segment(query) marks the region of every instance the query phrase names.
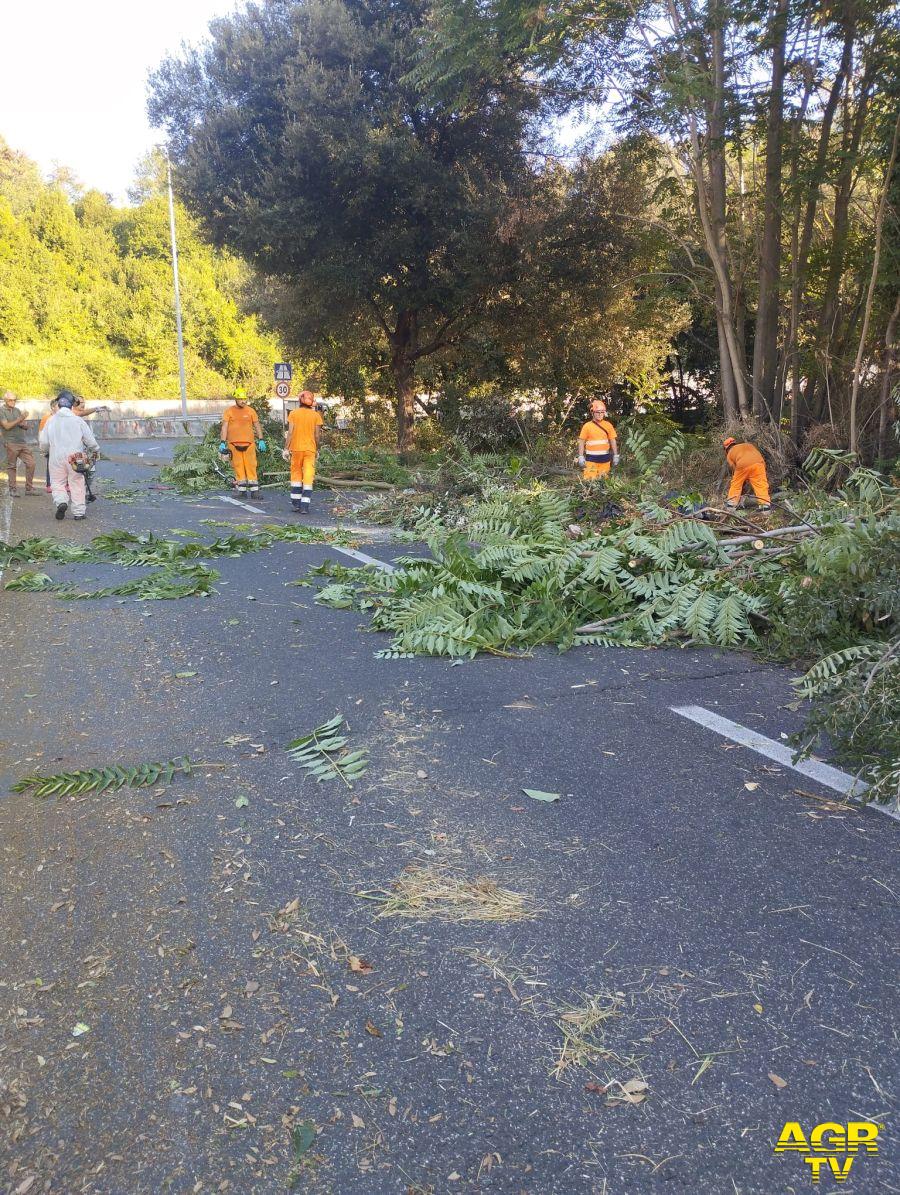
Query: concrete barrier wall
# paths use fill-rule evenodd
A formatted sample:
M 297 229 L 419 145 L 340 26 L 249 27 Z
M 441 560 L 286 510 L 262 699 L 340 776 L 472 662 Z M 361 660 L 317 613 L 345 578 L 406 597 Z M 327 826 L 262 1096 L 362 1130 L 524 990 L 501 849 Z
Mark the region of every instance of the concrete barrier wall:
M 182 415 L 180 399 L 140 399 L 114 400 L 99 398 L 93 398 L 87 401 L 89 409 L 108 405 L 111 418 L 176 418 Z M 189 416 L 219 416 L 231 400 L 227 399 L 190 399 L 187 404 Z M 49 408 L 49 398 L 17 397 L 17 404 L 31 417 L 39 419 Z M 270 399 L 270 407 L 280 410 L 280 400 Z
M 95 417 L 87 420 L 98 441 L 152 438 L 183 438 L 187 436 L 199 438 L 203 437 L 210 426 L 218 425 L 219 415 L 209 415 L 184 418 L 124 418 L 106 419 Z M 26 436 L 29 441 L 37 442 L 39 420 L 33 419 L 26 424 Z

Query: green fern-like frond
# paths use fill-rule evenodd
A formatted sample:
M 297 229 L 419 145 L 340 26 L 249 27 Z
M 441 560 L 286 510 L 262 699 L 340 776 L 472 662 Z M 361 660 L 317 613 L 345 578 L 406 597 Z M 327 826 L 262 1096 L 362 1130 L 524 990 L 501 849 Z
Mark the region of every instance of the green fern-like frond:
M 31 791 L 33 795 L 41 798 L 52 797 L 79 796 L 91 792 L 111 792 L 125 787 L 134 788 L 170 783 L 176 774 L 192 775 L 192 763 L 187 757 L 162 763 L 144 763 L 136 766 L 122 767 L 117 765 L 45 775 L 35 774 L 25 777 L 12 786 L 13 793 Z
M 342 733 L 346 725 L 343 714 L 337 714 L 333 718 L 317 727 L 312 731 L 288 744 L 287 750 L 290 757 L 319 782 L 341 779 L 348 788 L 368 769 L 368 754 L 366 748 L 353 751 L 346 750 L 349 739 L 349 733 Z

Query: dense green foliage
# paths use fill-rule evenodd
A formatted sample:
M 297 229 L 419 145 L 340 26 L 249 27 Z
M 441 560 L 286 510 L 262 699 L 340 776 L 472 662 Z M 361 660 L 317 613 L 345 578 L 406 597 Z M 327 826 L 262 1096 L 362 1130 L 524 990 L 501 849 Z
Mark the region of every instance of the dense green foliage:
M 270 312 L 292 341 L 323 364 L 322 375 L 343 394 L 358 398 L 367 388 L 395 397 L 400 449 L 411 448 L 413 419 L 423 390 L 475 398 L 485 384 L 498 387 L 508 406 L 513 393 L 536 393 L 554 424 L 564 417 L 576 395 L 625 381 L 638 393 L 655 391 L 671 337 L 687 322 L 687 305 L 652 286 L 660 240 L 640 232 L 646 198 L 641 162 L 626 153 L 567 167 L 554 160 L 536 122 L 540 100 L 534 81 L 515 65 L 463 66 L 465 101 L 439 93 L 415 78 L 433 13 L 428 0 L 267 0 L 215 23 L 208 43 L 164 63 L 152 80 L 151 113 L 167 130 L 183 196 L 217 239 L 261 266 L 276 282 Z
M 808 750 L 814 747 L 820 734 L 827 734 L 842 760 L 864 775 L 871 786 L 870 798 L 900 805 L 900 638 L 895 627 L 894 637 L 888 641 L 871 641 L 830 654 L 820 661 L 795 684 L 799 695 L 811 704 L 811 711 L 805 730 L 797 739 Z
M 161 190 L 158 163 L 149 162 L 139 203 L 118 209 L 97 191 L 82 191 L 71 184 L 45 183 L 32 162 L 8 149 L 0 139 L 0 386 L 31 397 L 51 394 L 64 386 L 92 398 L 171 397 L 179 393 L 167 202 Z M 188 389 L 192 397 L 223 395 L 237 383 L 268 386 L 272 361 L 281 357 L 277 341 L 240 308 L 250 279 L 247 267 L 234 257 L 212 250 L 182 206 L 177 213 Z
M 771 5 L 649 0 L 599 5 L 585 0 L 435 0 L 431 35 L 415 74 L 419 82 L 465 106 L 473 63 L 486 72 L 516 64 L 540 78 L 545 112 L 578 112 L 584 130 L 615 154 L 624 148 L 644 165 L 633 178 L 644 199 L 644 230 L 663 234 L 668 245 L 660 270 L 673 300 L 679 296 L 692 308 L 692 319 L 672 345 L 670 394 L 662 397 L 681 418 L 711 407 L 728 421 L 753 415 L 775 422 L 789 410 L 793 439 L 800 444 L 810 423 L 828 423 L 851 448 L 873 457 L 886 455 L 900 320 L 900 18 L 891 0 L 834 6 L 826 0 L 779 0 Z

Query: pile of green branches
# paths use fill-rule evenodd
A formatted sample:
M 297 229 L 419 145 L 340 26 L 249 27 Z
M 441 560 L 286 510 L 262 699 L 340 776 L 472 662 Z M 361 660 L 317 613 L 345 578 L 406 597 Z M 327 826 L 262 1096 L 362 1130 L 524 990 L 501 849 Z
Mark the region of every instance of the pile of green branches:
M 317 466 L 320 484 L 351 487 L 354 482 L 363 487 L 407 487 L 415 483 L 412 473 L 398 462 L 396 455 L 385 450 L 365 445 L 324 445 L 320 452 Z M 220 488 L 231 478 L 228 461 L 223 461 L 218 452 L 219 430 L 218 423 L 200 440 L 187 441 L 176 448 L 172 462 L 160 468 L 160 479 L 184 494 L 194 494 Z M 280 425 L 267 424 L 268 451 L 259 457 L 260 481 L 265 486 L 288 485 L 289 470 L 280 453 L 283 442 L 283 430 Z
M 351 542 L 350 534 L 340 529 L 326 530 L 299 524 L 267 524 L 257 528 L 236 532 L 207 541 L 192 532 L 180 533 L 182 538 L 170 539 L 148 532 L 136 533 L 121 529 L 95 536 L 90 542 L 83 544 L 47 537 L 32 537 L 11 546 L 0 540 L 0 569 L 12 564 L 61 563 L 112 563 L 123 567 L 168 566 L 194 560 L 221 557 L 235 557 L 269 548 L 276 542 L 333 543 L 346 545 Z
M 323 446 L 318 456 L 317 469 L 320 475 L 335 481 L 370 483 L 383 483 L 390 486 L 407 487 L 413 484 L 413 474 L 405 466 L 401 465 L 394 453 L 366 445 L 341 444 Z
M 220 427 L 216 425 L 208 430 L 202 440 L 187 440 L 176 447 L 172 462 L 162 467 L 159 474 L 161 482 L 172 485 L 181 494 L 195 494 L 222 487 L 226 474 L 218 453 Z
M 49 592 L 63 600 L 81 600 L 114 597 L 129 597 L 136 601 L 169 600 L 195 596 L 207 597 L 213 590 L 213 585 L 220 577 L 219 571 L 197 563 L 156 570 L 145 575 L 119 584 L 92 589 L 84 589 L 72 583 L 56 580 L 44 573 L 25 571 L 6 583 L 5 589 L 29 592 Z
M 320 542 L 346 544 L 352 542 L 348 533 L 340 529 L 328 531 L 302 525 L 267 524 L 257 529 L 245 529 L 241 534 L 235 531 L 207 542 L 190 531 L 177 540 L 160 537 L 151 532 L 137 533 L 121 530 L 101 534 L 84 544 L 47 537 L 32 537 L 12 546 L 0 541 L 0 569 L 12 564 L 20 566 L 46 563 L 71 564 L 78 563 L 114 565 L 127 569 L 145 567 L 157 570 L 139 578 L 95 589 L 85 589 L 71 582 L 54 579 L 44 572 L 23 571 L 6 582 L 4 587 L 11 591 L 50 592 L 64 600 L 115 597 L 129 597 L 139 601 L 175 599 L 192 596 L 209 596 L 220 573 L 201 563 L 202 559 L 236 557 L 268 548 L 278 542 Z
M 788 524 L 746 533 L 728 517 L 718 522 L 650 498 L 628 516 L 588 531 L 572 523 L 572 497 L 547 488 L 501 490 L 448 519 L 422 510 L 410 538 L 425 542 L 429 555 L 403 557 L 396 573 L 344 569 L 331 575 L 318 600 L 340 608 L 371 609 L 373 628 L 391 633 L 390 653 L 473 657 L 478 651 L 514 655 L 547 643 L 563 650 L 578 643 L 640 647 L 673 643 L 752 648 L 784 660 L 812 661 L 829 653 L 801 682 L 800 694 L 814 702 L 813 730 L 829 730 L 850 759 L 868 770 L 899 722 L 896 640 L 900 634 L 900 494 L 882 475 L 856 468 L 836 493 L 825 492 L 811 476 L 808 490 L 784 506 Z M 852 709 L 854 732 L 840 731 L 841 702 Z
M 484 651 L 504 654 L 524 651 L 543 643 L 565 648 L 576 642 L 645 646 L 678 638 L 730 647 L 754 642 L 767 607 L 764 598 L 741 584 L 752 565 L 731 562 L 708 525 L 701 520 L 683 518 L 655 504 L 647 504 L 641 516 L 614 530 L 583 535 L 572 530 L 569 498 L 552 490 L 505 491 L 473 507 L 463 527 L 450 526 L 433 515 L 423 518 L 414 532 L 428 547 L 431 558 L 405 557 L 396 573 L 361 573 L 363 596 L 374 605 L 373 626 L 393 633 L 392 649 L 463 658 Z M 319 595 L 332 604 L 347 605 L 347 582 Z

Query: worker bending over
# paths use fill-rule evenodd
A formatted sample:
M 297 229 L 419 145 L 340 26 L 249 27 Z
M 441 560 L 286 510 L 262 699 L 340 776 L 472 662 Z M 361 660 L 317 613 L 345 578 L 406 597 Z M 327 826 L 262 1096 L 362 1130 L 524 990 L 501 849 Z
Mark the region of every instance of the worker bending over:
M 749 482 L 757 501 L 758 510 L 767 510 L 771 509 L 771 500 L 764 458 L 755 446 L 746 442 L 738 442 L 734 437 L 728 437 L 723 442 L 726 460 L 732 472 L 732 478 L 725 504 L 730 507 L 738 507 L 741 503 L 745 483 Z
M 234 395 L 234 403 L 224 411 L 221 425 L 219 452 L 223 455 L 229 454 L 234 472 L 234 486 L 246 496 L 260 498 L 258 479 L 257 450 L 265 453 L 266 447 L 257 413 L 248 403 L 246 392 L 239 388 Z
M 584 469 L 583 476 L 584 481 L 597 479 L 608 474 L 612 465 L 619 465 L 619 455 L 615 427 L 606 419 L 607 409 L 603 400 L 594 400 L 590 405 L 591 419 L 582 426 L 579 437 L 578 450 L 578 465 Z
M 315 465 L 324 421 L 322 415 L 314 408 L 315 398 L 311 391 L 305 389 L 299 396 L 300 406 L 289 413 L 285 439 L 284 459 L 290 462 L 290 492 L 292 508 L 297 511 L 309 509 L 315 474 Z

